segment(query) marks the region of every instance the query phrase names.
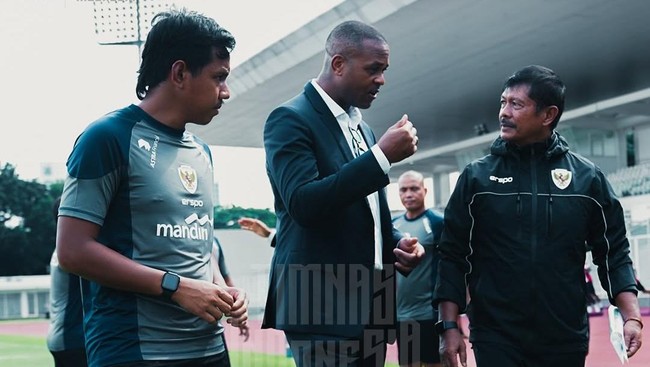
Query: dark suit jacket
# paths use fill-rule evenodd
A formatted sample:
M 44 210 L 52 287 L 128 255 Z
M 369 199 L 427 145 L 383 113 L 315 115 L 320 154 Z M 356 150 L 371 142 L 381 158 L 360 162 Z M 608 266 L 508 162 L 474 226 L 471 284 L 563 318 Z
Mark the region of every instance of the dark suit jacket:
M 270 284 L 264 318 L 263 327 L 295 332 L 359 337 L 367 324 L 386 326 L 394 324 L 394 274 L 392 270 L 395 259 L 392 251 L 401 237 L 400 232 L 393 228 L 384 190 L 389 181 L 370 150 L 355 159 L 337 121 L 314 87 L 309 82 L 302 93 L 275 109 L 269 116 L 265 124 L 264 135 L 268 174 L 275 198 L 275 210 L 278 218 L 275 251 L 271 267 Z M 385 270 L 382 278 L 373 280 L 374 248 L 374 222 L 365 196 L 378 191 L 379 199 Z M 369 148 L 375 144 L 375 138 L 367 123 L 361 122 L 362 132 Z M 375 316 L 370 320 L 372 305 L 384 307 L 382 316 L 375 308 Z

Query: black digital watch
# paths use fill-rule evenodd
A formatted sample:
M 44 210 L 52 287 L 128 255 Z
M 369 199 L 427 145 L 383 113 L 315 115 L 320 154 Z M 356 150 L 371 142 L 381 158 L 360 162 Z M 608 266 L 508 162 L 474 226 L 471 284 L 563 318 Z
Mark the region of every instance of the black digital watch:
M 442 335 L 446 330 L 453 329 L 458 329 L 459 327 L 457 322 L 455 321 L 447 321 L 441 320 L 437 322 L 436 322 L 434 326 L 434 330 L 438 335 Z
M 180 277 L 178 274 L 168 271 L 163 275 L 161 283 L 161 287 L 163 292 L 163 296 L 170 298 L 174 292 L 176 292 L 178 289 L 180 281 Z

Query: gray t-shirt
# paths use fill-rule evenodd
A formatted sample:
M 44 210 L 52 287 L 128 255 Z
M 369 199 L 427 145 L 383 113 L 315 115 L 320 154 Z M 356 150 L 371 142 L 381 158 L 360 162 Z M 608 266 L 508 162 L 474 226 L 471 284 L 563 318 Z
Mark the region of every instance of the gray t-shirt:
M 443 220 L 441 215 L 431 210 L 427 210 L 417 217 L 409 220 L 405 214 L 393 219 L 393 225 L 403 233 L 408 233 L 413 237 L 417 237 L 425 250 L 425 256 L 415 269 L 406 277 L 397 272 L 397 321 L 416 320 L 437 320 L 437 313 L 432 306 L 433 295 L 437 274 L 437 264 L 439 259 L 436 248 L 442 230 Z
M 50 319 L 47 337 L 47 343 L 49 351 L 58 352 L 79 349 L 84 349 L 85 345 L 82 321 L 83 317 L 82 304 L 80 286 L 80 277 L 65 271 L 59 266 L 56 250 L 51 256 L 50 269 L 50 274 L 51 278 L 50 285 L 49 311 Z
M 79 137 L 67 162 L 68 176 L 65 183 L 59 214 L 89 221 L 101 226 L 97 241 L 133 260 L 150 267 L 177 273 L 184 277 L 212 281 L 210 262 L 213 237 L 213 208 L 212 199 L 213 181 L 212 160 L 209 148 L 190 133 L 173 129 L 158 122 L 134 104 L 106 115 L 90 125 Z M 217 323 L 211 324 L 188 312 L 164 297 L 155 297 L 121 291 L 84 280 L 82 287 L 85 312 L 85 329 L 89 366 L 101 366 L 145 360 L 192 359 L 224 352 L 222 340 L 218 336 L 223 330 Z

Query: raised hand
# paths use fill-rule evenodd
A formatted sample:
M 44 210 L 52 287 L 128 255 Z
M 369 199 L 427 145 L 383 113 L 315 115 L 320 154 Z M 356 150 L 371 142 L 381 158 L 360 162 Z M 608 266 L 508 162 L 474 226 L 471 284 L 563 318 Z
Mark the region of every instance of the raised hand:
M 262 237 L 267 238 L 270 236 L 271 232 L 270 228 L 260 220 L 255 218 L 242 217 L 238 221 L 238 223 L 242 229 L 248 230 L 253 232 Z
M 388 129 L 382 136 L 377 143 L 380 148 L 390 163 L 396 163 L 414 154 L 417 149 L 418 138 L 417 135 L 417 130 L 408 119 L 408 115 L 404 114 L 401 119 Z

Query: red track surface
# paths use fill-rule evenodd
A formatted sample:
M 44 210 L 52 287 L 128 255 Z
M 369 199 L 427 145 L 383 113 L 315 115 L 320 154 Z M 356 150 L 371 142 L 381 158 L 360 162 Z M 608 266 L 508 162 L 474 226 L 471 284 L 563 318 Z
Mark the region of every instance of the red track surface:
M 235 350 L 247 350 L 272 354 L 282 354 L 286 352 L 283 333 L 276 330 L 259 330 L 259 321 L 252 320 L 251 327 L 252 332 L 249 341 L 244 343 L 238 335 L 238 331 L 230 326 L 226 328 L 226 336 L 229 348 Z M 590 352 L 587 358 L 586 367 L 613 367 L 621 365 L 609 341 L 609 331 L 608 320 L 606 316 L 591 316 L 590 321 L 591 334 L 590 345 Z M 632 358 L 627 366 L 634 367 L 650 367 L 650 336 L 646 336 L 646 345 Z M 396 345 L 389 345 L 387 361 L 397 363 Z M 468 367 L 476 367 L 471 350 L 471 346 L 468 342 Z M 463 318 L 465 331 L 467 331 L 466 319 Z
M 250 320 L 251 335 L 248 341 L 244 342 L 238 334 L 238 329 L 226 325 L 226 337 L 228 341 L 228 347 L 233 350 L 261 352 L 261 353 L 285 355 L 286 351 L 285 340 L 282 332 L 275 330 L 260 330 L 260 320 Z M 609 341 L 608 321 L 606 316 L 594 316 L 590 318 L 591 328 L 590 353 L 587 358 L 586 367 L 614 367 L 620 364 Z M 47 321 L 41 320 L 34 321 L 13 321 L 0 323 L 0 334 L 45 336 L 47 332 Z M 650 367 L 650 337 L 646 332 L 646 345 L 630 360 L 628 367 Z M 396 362 L 397 358 L 395 345 L 389 346 L 387 361 Z M 472 367 L 476 366 L 469 347 L 468 365 Z M 649 319 L 646 314 L 645 319 Z

